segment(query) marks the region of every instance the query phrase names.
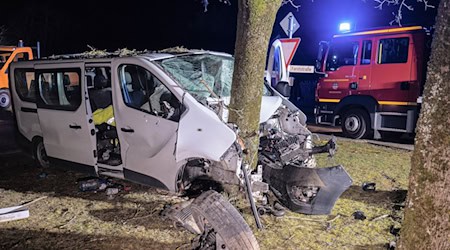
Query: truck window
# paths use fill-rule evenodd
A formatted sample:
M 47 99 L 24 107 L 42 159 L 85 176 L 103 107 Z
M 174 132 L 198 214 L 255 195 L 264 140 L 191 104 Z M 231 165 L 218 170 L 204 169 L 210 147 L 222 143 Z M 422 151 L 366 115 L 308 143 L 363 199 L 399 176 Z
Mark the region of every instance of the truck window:
M 35 88 L 36 90 L 35 79 L 35 74 L 33 69 L 16 69 L 14 73 L 15 81 L 15 87 L 18 95 L 21 100 L 31 102 L 35 102 L 36 100 L 36 94 Z
M 79 69 L 64 69 L 63 71 L 39 72 L 37 77 L 39 84 L 39 91 L 42 103 L 44 108 L 74 111 L 80 106 L 81 102 L 80 76 L 81 74 Z
M 350 42 L 346 43 L 336 43 L 331 45 L 327 58 L 326 71 L 336 71 L 339 67 L 349 65 L 356 65 L 357 61 L 357 55 L 359 46 L 358 42 Z
M 370 40 L 364 40 L 363 42 L 363 46 L 361 60 L 360 64 L 363 65 L 369 64 L 371 63 L 372 45 L 372 41 Z
M 379 64 L 400 63 L 406 63 L 408 59 L 408 52 L 409 40 L 408 36 L 403 38 L 397 38 L 381 39 L 379 43 L 378 54 L 379 52 L 378 61 Z
M 29 55 L 28 53 L 20 52 L 22 53 L 17 53 L 15 57 L 14 56 L 14 61 L 28 61 L 29 59 Z
M 3 68 L 3 67 L 11 55 L 13 53 L 9 51 L 6 51 L 0 50 L 0 69 Z

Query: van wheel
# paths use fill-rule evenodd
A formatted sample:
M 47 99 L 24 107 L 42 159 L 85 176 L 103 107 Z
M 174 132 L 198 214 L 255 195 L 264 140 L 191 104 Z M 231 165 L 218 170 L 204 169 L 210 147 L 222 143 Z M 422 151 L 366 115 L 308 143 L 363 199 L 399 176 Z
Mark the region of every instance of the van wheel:
M 9 108 L 11 104 L 11 100 L 9 90 L 5 89 L 0 89 L 0 108 L 3 109 L 7 109 Z
M 344 136 L 355 139 L 359 139 L 367 137 L 370 132 L 370 119 L 368 113 L 361 109 L 352 109 L 344 113 L 342 120 L 341 125 Z
M 39 139 L 34 140 L 33 147 L 33 156 L 35 161 L 38 166 L 38 167 L 45 168 L 49 167 L 50 164 L 49 161 L 48 157 L 46 153 L 43 141 L 40 137 Z
M 193 246 L 194 249 L 237 249 L 254 250 L 259 249 L 258 243 L 252 231 L 241 215 L 234 206 L 226 200 L 225 200 L 223 196 L 215 191 L 211 190 L 203 193 L 192 202 L 190 208 L 198 224 L 203 230 L 202 234 L 198 236 Z

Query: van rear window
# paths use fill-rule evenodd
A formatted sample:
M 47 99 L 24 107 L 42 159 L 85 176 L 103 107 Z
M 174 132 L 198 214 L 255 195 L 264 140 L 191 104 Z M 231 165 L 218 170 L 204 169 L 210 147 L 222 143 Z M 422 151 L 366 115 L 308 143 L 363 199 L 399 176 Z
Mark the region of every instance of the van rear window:
M 76 69 L 72 70 L 67 70 L 65 69 L 60 71 L 42 72 L 38 72 L 39 92 L 41 101 L 40 106 L 45 108 L 74 111 L 80 106 L 81 102 L 80 71 Z
M 408 36 L 403 38 L 397 38 L 381 39 L 379 43 L 379 50 L 378 62 L 379 64 L 400 63 L 406 63 L 408 59 L 408 52 L 409 40 Z
M 14 70 L 14 78 L 16 91 L 19 97 L 22 101 L 35 102 L 36 102 L 36 90 L 34 69 L 27 69 L 19 68 Z

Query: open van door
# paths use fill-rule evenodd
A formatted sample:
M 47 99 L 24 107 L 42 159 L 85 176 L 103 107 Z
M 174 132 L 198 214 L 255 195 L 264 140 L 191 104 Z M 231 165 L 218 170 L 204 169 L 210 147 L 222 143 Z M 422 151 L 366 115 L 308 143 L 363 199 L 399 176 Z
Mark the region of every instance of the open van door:
M 95 167 L 97 160 L 97 154 L 95 144 L 95 131 L 93 121 L 89 119 L 86 107 L 86 84 L 84 80 L 84 63 L 74 63 L 42 64 L 35 66 L 36 72 L 36 80 L 38 85 L 37 110 L 40 126 L 42 130 L 44 146 L 50 162 L 73 168 L 78 171 L 87 172 L 92 174 L 96 174 Z
M 19 131 L 27 140 L 32 141 L 35 136 L 39 136 L 42 137 L 37 111 L 36 100 L 36 86 L 34 64 L 31 62 L 23 62 L 18 66 L 14 64 L 11 66 L 10 83 L 11 96 L 14 104 L 14 111 L 17 122 L 17 126 Z
M 121 148 L 121 153 L 124 164 L 123 171 L 125 179 L 160 188 L 175 191 L 175 177 L 178 173 L 178 168 L 175 157 L 175 151 L 180 113 L 167 111 L 173 108 L 177 109 L 181 108 L 181 100 L 172 93 L 163 75 L 159 75 L 156 67 L 150 65 L 145 61 L 134 58 L 123 58 L 119 61 L 112 61 L 114 115 Z

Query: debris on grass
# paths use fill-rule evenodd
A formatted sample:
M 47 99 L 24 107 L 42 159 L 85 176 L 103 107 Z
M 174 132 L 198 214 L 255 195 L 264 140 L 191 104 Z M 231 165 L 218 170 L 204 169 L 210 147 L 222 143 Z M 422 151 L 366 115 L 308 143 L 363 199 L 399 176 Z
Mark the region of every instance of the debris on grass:
M 48 176 L 44 181 L 35 178 L 42 170 L 33 168 L 31 163 L 0 168 L 0 207 L 6 207 L 10 204 L 20 204 L 24 201 L 34 199 L 44 195 L 48 196 L 47 200 L 35 204 L 29 218 L 0 224 L 0 249 L 14 249 L 47 248 L 51 246 L 60 249 L 143 249 L 147 248 L 162 249 L 172 249 L 189 244 L 194 236 L 186 231 L 175 227 L 159 216 L 165 204 L 174 204 L 186 199 L 167 192 L 127 182 L 123 185 L 132 188 L 133 192 L 122 192 L 110 201 L 104 193 L 80 192 L 74 182 L 81 174 L 51 168 L 47 170 Z M 388 242 L 395 241 L 397 237 L 390 233 L 390 227 L 399 228 L 403 212 L 403 203 L 408 185 L 411 152 L 361 143 L 338 140 L 339 151 L 332 160 L 344 166 L 352 177 L 354 183 L 337 201 L 330 216 L 315 216 L 298 214 L 287 211 L 284 217 L 265 216 L 261 217 L 266 230 L 258 231 L 247 203 L 238 203 L 238 209 L 252 228 L 262 249 L 385 249 Z M 368 181 L 376 183 L 376 192 L 364 192 L 360 186 Z M 325 154 L 316 157 L 319 166 L 327 166 L 329 159 Z M 352 215 L 357 210 L 363 211 L 367 219 L 363 221 L 355 220 Z M 396 162 L 395 168 L 391 163 Z

